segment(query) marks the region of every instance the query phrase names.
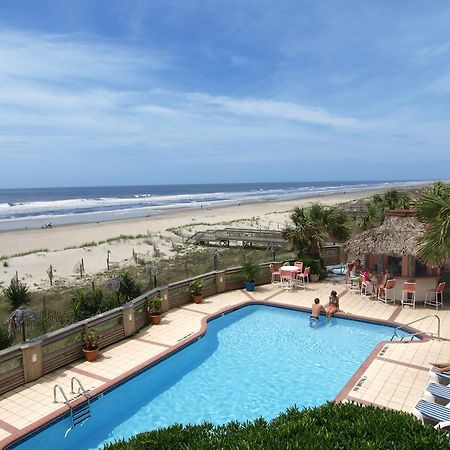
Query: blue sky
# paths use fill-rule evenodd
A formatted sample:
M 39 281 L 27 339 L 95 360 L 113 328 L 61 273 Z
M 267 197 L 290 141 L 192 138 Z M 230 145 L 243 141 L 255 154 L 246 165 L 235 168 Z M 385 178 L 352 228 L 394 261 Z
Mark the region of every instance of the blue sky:
M 0 187 L 11 187 L 283 181 L 421 179 L 450 178 L 450 3 L 446 1 L 355 1 L 175 0 L 1 0 L 0 5 Z

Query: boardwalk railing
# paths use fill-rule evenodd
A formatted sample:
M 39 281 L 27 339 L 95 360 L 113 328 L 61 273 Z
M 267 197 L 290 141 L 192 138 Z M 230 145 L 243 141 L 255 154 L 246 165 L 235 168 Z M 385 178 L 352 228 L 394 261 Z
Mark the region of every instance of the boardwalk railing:
M 82 350 L 82 336 L 88 330 L 93 328 L 100 337 L 99 347 L 103 348 L 130 336 L 143 327 L 149 325 L 147 306 L 149 301 L 159 294 L 162 298 L 162 312 L 192 302 L 187 290 L 190 281 L 200 279 L 203 283 L 203 296 L 207 297 L 222 292 L 244 288 L 244 278 L 241 267 L 224 270 L 211 272 L 155 289 L 146 292 L 137 298 L 119 307 L 77 323 L 44 335 L 37 339 L 0 351 L 0 394 L 37 379 L 50 372 L 73 362 L 83 357 Z M 258 285 L 270 283 L 271 277 L 267 262 L 256 281 Z

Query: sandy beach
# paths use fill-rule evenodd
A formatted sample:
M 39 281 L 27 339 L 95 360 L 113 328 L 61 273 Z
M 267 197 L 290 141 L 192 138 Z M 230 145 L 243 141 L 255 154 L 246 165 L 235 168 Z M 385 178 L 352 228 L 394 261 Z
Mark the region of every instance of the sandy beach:
M 368 197 L 385 189 L 312 197 L 286 201 L 235 205 L 211 209 L 203 208 L 189 209 L 138 219 L 61 226 L 48 229 L 35 229 L 0 232 L 0 258 L 1 256 L 0 286 L 6 286 L 17 272 L 20 279 L 32 289 L 40 289 L 49 287 L 48 268 L 52 265 L 54 272 L 54 281 L 56 285 L 75 281 L 79 278 L 78 267 L 83 259 L 86 275 L 90 276 L 106 270 L 106 263 L 108 252 L 111 261 L 122 267 L 133 262 L 133 250 L 149 259 L 155 257 L 155 248 L 159 251 L 161 257 L 169 256 L 173 251 L 173 247 L 197 231 L 209 228 L 239 227 L 281 230 L 289 223 L 289 213 L 294 207 L 306 205 L 318 200 L 323 205 L 337 204 Z M 121 235 L 132 236 L 143 235 L 139 238 L 117 239 Z M 111 241 L 98 244 L 109 239 Z

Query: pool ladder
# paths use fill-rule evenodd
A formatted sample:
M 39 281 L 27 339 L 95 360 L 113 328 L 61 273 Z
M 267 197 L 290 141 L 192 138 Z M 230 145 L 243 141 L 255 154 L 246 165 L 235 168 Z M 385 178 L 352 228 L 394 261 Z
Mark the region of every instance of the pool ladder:
M 403 341 L 407 338 L 410 338 L 411 342 L 415 337 L 425 334 L 428 334 L 433 340 L 436 336 L 439 341 L 440 339 L 440 317 L 434 314 L 432 315 L 428 315 L 408 323 L 406 325 L 402 325 L 395 328 L 394 333 L 390 340 L 393 341 L 396 337 L 399 341 Z M 420 331 L 413 333 L 409 333 L 402 335 L 398 335 L 396 331 L 402 330 L 406 326 L 416 323 L 431 317 L 437 318 L 437 333 L 429 332 L 424 332 Z
M 83 386 L 80 380 L 76 377 L 72 377 L 71 382 L 71 394 L 79 394 L 84 396 L 88 400 L 75 407 L 72 407 L 68 398 L 60 384 L 55 384 L 53 389 L 54 395 L 54 402 L 52 403 L 57 403 L 56 397 L 57 395 L 58 388 L 64 398 L 64 403 L 69 407 L 71 420 L 71 426 L 66 432 L 65 437 L 76 425 L 83 425 L 85 421 L 91 417 L 90 404 L 90 396 L 89 392 Z M 74 382 L 78 383 L 78 389 L 75 393 L 74 386 Z

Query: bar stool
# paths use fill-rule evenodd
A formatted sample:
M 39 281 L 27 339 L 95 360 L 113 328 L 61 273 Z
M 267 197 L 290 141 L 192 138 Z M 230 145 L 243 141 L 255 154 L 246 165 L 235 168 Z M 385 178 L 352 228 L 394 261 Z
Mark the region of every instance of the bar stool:
M 426 305 L 435 306 L 437 310 L 439 306 L 443 306 L 443 292 L 445 288 L 446 284 L 445 282 L 440 282 L 437 288 L 429 289 L 426 291 L 426 295 L 424 304 Z
M 360 277 L 358 276 L 351 276 L 350 279 L 350 288 L 349 286 L 350 291 L 359 292 L 360 292 Z
M 271 283 L 275 283 L 276 281 L 281 281 L 280 276 L 280 272 L 278 266 L 278 265 L 271 263 L 269 266 L 271 273 Z M 278 277 L 278 280 L 277 279 Z
M 404 282 L 403 286 L 401 303 L 403 308 L 406 305 L 411 306 L 415 309 L 416 293 L 416 283 L 414 282 Z
M 386 282 L 385 287 L 381 286 L 380 286 L 377 299 L 387 304 L 387 303 L 392 302 L 395 304 L 395 291 L 396 281 L 395 279 L 391 279 Z

